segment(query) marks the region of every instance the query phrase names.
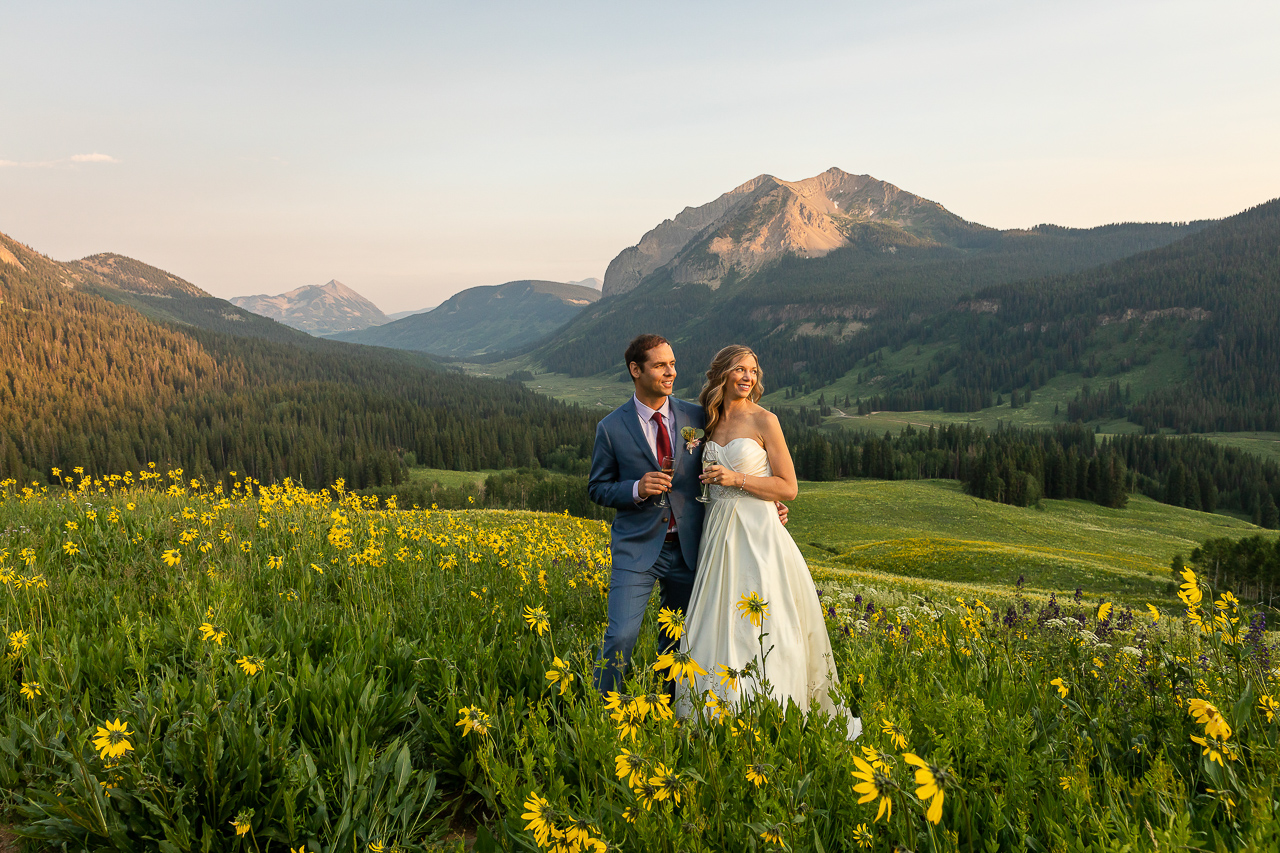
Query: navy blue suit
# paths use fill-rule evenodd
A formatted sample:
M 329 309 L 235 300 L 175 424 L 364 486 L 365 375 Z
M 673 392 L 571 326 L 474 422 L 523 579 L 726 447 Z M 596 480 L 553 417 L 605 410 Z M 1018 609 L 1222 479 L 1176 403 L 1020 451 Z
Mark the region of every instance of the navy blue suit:
M 685 425 L 701 429 L 706 424 L 702 406 L 673 398 L 669 398 L 675 426 L 670 435 L 675 462 L 669 508 L 657 507 L 657 495 L 637 502 L 632 497 L 636 480 L 660 468 L 640 426 L 633 398 L 602 419 L 597 428 L 588 487 L 592 501 L 618 510 L 611 529 L 612 572 L 608 602 L 608 624 L 599 659 L 605 664 L 597 670 L 596 685 L 603 692 L 621 689 L 622 671 L 631 655 L 655 581 L 660 583 L 662 606 L 687 611 L 697 562 L 705 506 L 695 499 L 700 491 L 701 445 L 690 455 L 679 432 Z M 678 538 L 676 542 L 666 542 L 670 512 L 675 514 Z

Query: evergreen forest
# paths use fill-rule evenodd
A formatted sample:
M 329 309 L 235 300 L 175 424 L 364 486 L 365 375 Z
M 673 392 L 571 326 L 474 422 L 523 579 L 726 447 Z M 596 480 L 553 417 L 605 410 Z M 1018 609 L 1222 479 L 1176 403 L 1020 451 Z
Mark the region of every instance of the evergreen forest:
M 183 468 L 185 478 L 217 479 L 232 471 L 271 483 L 289 477 L 313 487 L 344 479 L 349 489 L 394 484 L 402 479 L 405 459 L 438 468 L 481 469 L 538 464 L 556 454 L 589 455 L 595 416 L 526 391 L 516 383 L 476 379 L 445 370 L 422 355 L 313 339 L 268 320 L 253 323 L 225 318 L 216 330 L 190 324 L 215 302 L 236 310 L 211 296 L 132 294 L 80 267 L 55 263 L 17 242 L 3 238 L 17 263 L 0 262 L 0 359 L 4 372 L 0 388 L 0 477 L 46 483 L 53 469 L 114 473 L 146 467 Z M 170 320 L 158 323 L 128 304 L 146 299 L 163 303 Z

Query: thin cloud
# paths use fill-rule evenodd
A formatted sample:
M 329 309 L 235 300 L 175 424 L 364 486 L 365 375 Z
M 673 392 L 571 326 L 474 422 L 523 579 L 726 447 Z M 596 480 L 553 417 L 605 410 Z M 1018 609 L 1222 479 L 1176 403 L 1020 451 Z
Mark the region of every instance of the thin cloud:
M 97 152 L 86 154 L 77 154 L 69 157 L 52 160 L 36 161 L 17 161 L 0 159 L 0 168 L 51 168 L 68 165 L 87 163 L 109 163 L 114 164 L 122 162 L 110 155 Z

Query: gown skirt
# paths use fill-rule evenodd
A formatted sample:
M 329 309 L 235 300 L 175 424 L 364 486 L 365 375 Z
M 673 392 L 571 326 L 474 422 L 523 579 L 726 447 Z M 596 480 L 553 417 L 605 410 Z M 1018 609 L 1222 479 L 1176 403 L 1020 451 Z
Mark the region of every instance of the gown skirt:
M 736 689 L 720 682 L 720 666 L 741 670 L 751 661 L 760 659 L 760 630 L 736 607 L 743 596 L 755 592 L 769 605 L 764 621 L 765 673 L 771 686 L 771 698 L 785 707 L 789 699 L 807 713 L 813 704 L 829 716 L 844 719 L 850 741 L 862 732 L 861 721 L 830 697 L 838 682 L 823 612 L 806 561 L 778 517 L 774 502 L 757 498 L 739 489 L 713 486 L 705 518 L 696 573 L 682 646 L 708 674 L 697 677 L 692 691 L 682 685 L 676 693 L 676 709 L 684 715 L 692 714 L 694 698 L 709 690 L 733 709 L 761 688 L 759 680 L 750 676 L 738 680 Z M 723 467 L 752 476 L 772 476 L 766 451 L 751 437 L 732 439 L 724 447 L 708 440 Z

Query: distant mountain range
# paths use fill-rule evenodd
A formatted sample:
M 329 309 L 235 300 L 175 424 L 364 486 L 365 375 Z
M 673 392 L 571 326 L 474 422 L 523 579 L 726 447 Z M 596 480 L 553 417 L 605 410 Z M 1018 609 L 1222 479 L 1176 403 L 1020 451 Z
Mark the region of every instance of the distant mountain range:
M 275 296 L 261 295 L 234 297 L 229 301 L 237 306 L 315 335 L 327 335 L 384 324 L 391 321 L 375 304 L 337 280 L 331 280 L 326 284 L 301 287 Z
M 475 287 L 459 292 L 430 312 L 416 314 L 384 325 L 330 335 L 337 340 L 425 352 L 442 356 L 466 357 L 519 348 L 544 338 L 601 298 L 599 290 L 579 283 L 521 280 L 498 285 Z

